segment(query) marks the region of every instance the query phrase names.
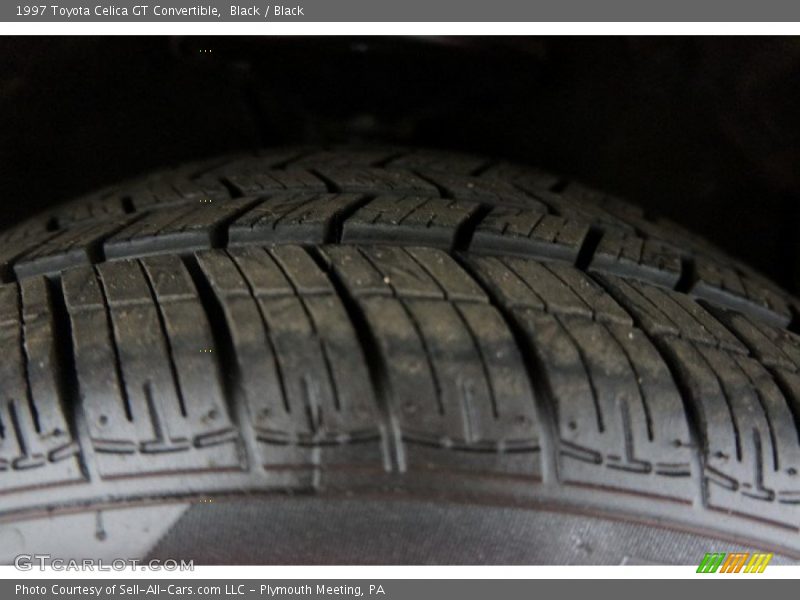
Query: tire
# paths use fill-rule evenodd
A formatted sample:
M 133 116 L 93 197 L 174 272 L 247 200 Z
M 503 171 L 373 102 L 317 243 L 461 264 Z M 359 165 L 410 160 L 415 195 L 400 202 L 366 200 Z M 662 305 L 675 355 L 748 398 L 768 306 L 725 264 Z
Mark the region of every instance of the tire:
M 0 365 L 0 514 L 6 523 L 76 512 L 174 502 L 195 503 L 307 493 L 318 499 L 355 496 L 388 502 L 401 498 L 474 506 L 503 506 L 606 518 L 696 534 L 800 556 L 800 443 L 800 338 L 795 334 L 798 301 L 752 270 L 668 221 L 648 219 L 635 207 L 556 176 L 499 161 L 431 151 L 290 149 L 204 163 L 151 175 L 71 202 L 5 232 L 0 240 L 0 338 L 5 356 Z

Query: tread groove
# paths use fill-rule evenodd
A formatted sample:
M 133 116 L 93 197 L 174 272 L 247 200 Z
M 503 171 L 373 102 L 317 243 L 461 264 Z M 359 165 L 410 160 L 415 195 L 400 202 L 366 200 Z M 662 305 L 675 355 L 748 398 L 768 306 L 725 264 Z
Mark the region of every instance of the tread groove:
M 645 418 L 645 422 L 648 438 L 651 442 L 655 439 L 654 434 L 654 426 L 652 412 L 648 402 L 648 398 L 642 385 L 642 378 L 638 368 L 629 351 L 617 338 L 614 332 L 607 327 L 604 327 L 613 341 L 614 345 L 619 349 L 621 354 L 625 359 L 633 374 L 641 402 L 642 408 Z M 627 419 L 629 417 L 629 411 L 626 406 Z
M 384 467 L 388 470 L 396 470 L 401 473 L 407 471 L 403 439 L 391 401 L 391 389 L 388 373 L 379 344 L 357 299 L 349 291 L 346 285 L 334 268 L 329 265 L 324 256 L 318 248 L 306 248 L 307 253 L 327 276 L 343 305 L 356 333 L 357 339 L 364 355 L 372 387 L 378 404 L 379 413 L 383 419 L 381 427 L 383 442 L 381 446 L 384 453 Z
M 579 270 L 586 272 L 591 264 L 595 254 L 599 246 L 604 234 L 603 230 L 595 226 L 591 226 L 588 230 L 581 245 L 575 260 L 575 267 Z
M 136 209 L 132 197 L 127 194 L 120 199 L 120 203 L 123 211 L 126 214 L 132 214 L 136 212 Z
M 247 287 L 250 296 L 253 300 L 261 320 L 261 325 L 273 359 L 284 409 L 289 414 L 291 414 L 291 407 L 288 400 L 285 378 L 273 337 L 271 329 L 267 321 L 266 316 L 250 279 L 236 259 L 227 252 L 225 253 L 228 257 Z
M 222 177 L 217 181 L 224 187 L 228 194 L 231 199 L 235 199 L 240 198 L 244 196 L 243 192 L 227 177 Z
M 309 325 L 313 336 L 317 342 L 325 367 L 327 378 L 330 384 L 336 411 L 341 411 L 341 401 L 336 379 L 334 375 L 328 348 L 318 328 L 318 324 L 308 307 L 306 300 L 298 289 L 292 278 L 280 260 L 276 259 L 275 263 L 277 267 L 289 283 L 293 290 L 298 300 L 298 302 Z M 315 413 L 319 413 L 319 406 L 315 403 L 309 405 L 308 409 Z M 264 253 L 271 257 L 265 248 Z M 307 394 L 308 399 L 312 397 L 312 394 Z
M 185 418 L 188 413 L 183 391 L 176 366 L 174 355 L 173 346 L 166 324 L 162 306 L 157 297 L 151 275 L 139 259 L 136 263 L 145 280 L 149 294 L 156 309 L 156 313 L 162 338 L 167 355 L 168 366 L 172 377 L 181 415 Z
M 343 210 L 333 214 L 327 228 L 324 238 L 325 243 L 338 244 L 342 243 L 345 225 L 348 219 L 354 215 L 357 211 L 366 206 L 376 198 L 372 195 L 367 195 L 350 204 Z
M 777 471 L 779 467 L 778 445 L 773 422 L 766 405 L 765 400 L 761 391 L 751 375 L 747 370 L 742 367 L 737 360 L 734 360 L 737 369 L 747 380 L 757 400 L 764 417 L 767 428 L 772 450 L 771 455 L 774 470 Z
M 436 369 L 432 359 L 428 343 L 416 318 L 413 312 L 402 298 L 398 298 L 398 303 L 408 318 L 422 346 L 425 360 L 429 370 L 436 393 L 437 402 L 440 416 L 445 414 L 443 402 L 442 401 L 442 388 L 440 380 L 440 376 Z M 359 248 L 358 252 L 377 272 L 381 272 L 380 268 L 369 255 Z
M 61 407 L 64 412 L 68 428 L 74 439 L 78 439 L 78 431 L 75 414 L 80 403 L 80 399 L 77 368 L 74 353 L 71 321 L 66 304 L 61 280 L 60 277 L 46 280 L 50 293 L 53 317 L 55 353 L 57 369 L 56 373 L 61 402 Z
M 786 384 L 780 374 L 778 369 L 772 366 L 767 365 L 763 365 L 764 370 L 771 378 L 783 397 L 793 419 L 794 428 L 797 435 L 798 445 L 800 445 L 800 401 Z M 708 309 L 708 313 L 712 316 L 719 325 L 732 335 L 746 347 L 751 357 L 755 357 L 756 350 L 751 342 L 734 327 L 730 327 L 719 315 L 720 310 L 710 306 L 704 301 L 700 304 Z M 752 381 L 748 373 L 748 378 Z M 756 390 L 755 383 L 753 383 Z
M 771 368 L 767 370 L 773 378 L 774 382 L 786 400 L 787 406 L 793 419 L 794 428 L 797 436 L 797 441 L 800 446 L 800 400 L 786 384 L 784 380 L 776 374 L 776 372 Z
M 182 263 L 186 269 L 196 289 L 199 301 L 207 320 L 213 342 L 214 356 L 217 367 L 219 381 L 221 382 L 229 414 L 233 419 L 237 414 L 235 403 L 240 383 L 240 374 L 234 345 L 221 302 L 203 272 L 194 255 L 181 256 Z
M 232 223 L 255 206 L 260 203 L 260 200 L 255 200 L 246 204 L 228 215 L 213 226 L 210 231 L 210 248 L 227 248 L 229 239 L 229 228 Z
M 679 278 L 674 287 L 674 290 L 679 292 L 689 294 L 697 281 L 696 264 L 693 257 L 683 257 L 681 260 L 681 270 Z
M 561 318 L 557 317 L 555 319 L 561 330 L 570 341 L 574 347 L 580 359 L 581 364 L 591 391 L 592 400 L 594 405 L 598 430 L 602 435 L 606 430 L 605 421 L 596 386 L 590 365 L 587 359 L 585 351 L 571 331 L 563 322 Z
M 13 402 L 9 402 L 7 407 L 11 423 L 11 427 L 16 437 L 20 452 L 24 456 L 28 456 L 28 445 L 25 432 L 20 422 L 16 407 Z
M 794 304 L 790 304 L 789 307 L 791 318 L 785 330 L 800 336 L 800 311 Z
M 481 203 L 475 211 L 457 228 L 453 238 L 453 242 L 451 251 L 456 252 L 465 251 L 469 248 L 475 233 L 480 224 L 492 210 L 492 205 Z
M 697 499 L 702 506 L 708 506 L 707 490 L 703 478 L 705 467 L 703 436 L 701 432 L 701 420 L 695 407 L 697 402 L 688 384 L 681 375 L 679 361 L 673 357 L 673 353 L 658 336 L 652 336 L 648 335 L 638 316 L 626 308 L 614 289 L 606 285 L 602 278 L 595 277 L 587 271 L 586 275 L 594 280 L 601 288 L 605 289 L 630 316 L 634 324 L 650 341 L 667 368 L 674 383 L 680 394 L 686 418 L 693 456 L 695 460 L 694 469 L 697 486 Z
M 736 417 L 737 416 L 733 406 L 730 394 L 727 386 L 708 359 L 701 352 L 696 353 L 712 374 L 721 392 L 727 408 L 731 425 L 733 430 L 736 455 L 737 461 L 741 462 L 742 458 L 742 442 L 740 430 Z
M 332 180 L 328 177 L 321 173 L 316 169 L 311 169 L 309 172 L 322 182 L 326 187 L 328 193 L 342 193 L 341 188 Z
M 542 483 L 547 484 L 554 484 L 559 481 L 558 462 L 558 437 L 556 429 L 555 406 L 552 393 L 546 380 L 545 371 L 523 326 L 513 312 L 512 307 L 508 306 L 483 279 L 466 257 L 460 253 L 453 256 L 459 264 L 481 288 L 489 300 L 490 304 L 497 310 L 514 339 L 516 348 L 522 357 L 527 381 L 534 394 L 534 406 L 540 425 L 540 450 L 542 470 Z
M 490 371 L 487 364 L 487 358 L 483 349 L 479 343 L 474 330 L 464 315 L 458 304 L 454 304 L 455 311 L 468 334 L 474 349 L 480 358 L 480 362 L 483 375 L 488 385 L 488 392 L 491 404 L 493 417 L 496 421 L 499 416 L 498 404 L 494 389 L 495 385 Z M 467 395 L 464 396 L 466 402 Z
M 133 422 L 132 408 L 127 386 L 124 377 L 115 331 L 114 322 L 112 318 L 106 285 L 94 266 L 93 271 L 98 281 L 98 285 L 102 298 L 108 333 L 108 338 L 114 359 L 115 376 L 118 383 L 119 389 L 123 402 L 123 406 L 126 417 L 129 422 Z
M 412 170 L 412 173 L 424 181 L 428 183 L 434 187 L 438 192 L 440 198 L 449 199 L 455 199 L 451 193 L 440 183 L 436 181 L 436 179 L 424 173 L 417 170 Z
M 22 359 L 22 369 L 24 378 L 26 385 L 26 401 L 30 411 L 33 422 L 34 428 L 37 433 L 41 433 L 41 428 L 38 409 L 33 398 L 31 381 L 29 368 L 30 360 L 27 346 L 26 333 L 27 326 L 25 316 L 24 300 L 22 290 L 22 285 L 17 284 L 18 304 L 18 315 L 20 326 L 19 347 L 20 355 Z M 16 418 L 16 411 L 12 415 L 12 420 Z M 13 409 L 13 402 L 8 406 Z M 15 421 L 15 428 L 19 425 Z M 19 437 L 20 441 L 23 438 Z

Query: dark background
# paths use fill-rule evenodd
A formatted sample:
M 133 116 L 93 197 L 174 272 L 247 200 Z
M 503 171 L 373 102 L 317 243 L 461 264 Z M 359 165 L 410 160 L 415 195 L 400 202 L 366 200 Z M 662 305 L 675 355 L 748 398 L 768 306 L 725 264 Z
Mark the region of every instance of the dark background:
M 799 208 L 800 168 L 800 38 L 597 38 L 340 38 L 121 38 L 103 37 L 26 38 L 0 37 L 0 227 L 11 225 L 49 205 L 141 172 L 188 160 L 271 145 L 373 141 L 465 150 L 532 162 L 612 191 L 700 232 L 793 290 L 800 288 Z

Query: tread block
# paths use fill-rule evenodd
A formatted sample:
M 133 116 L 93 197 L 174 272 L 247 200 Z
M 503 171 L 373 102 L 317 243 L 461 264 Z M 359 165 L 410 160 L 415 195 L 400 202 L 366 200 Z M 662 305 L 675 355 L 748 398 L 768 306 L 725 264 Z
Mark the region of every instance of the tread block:
M 351 294 L 355 296 L 370 295 L 392 295 L 405 298 L 428 298 L 483 302 L 487 301 L 485 294 L 478 284 L 458 264 L 448 253 L 438 249 L 422 247 L 364 246 L 355 247 L 338 246 L 326 246 L 323 251 L 330 261 L 334 262 Z
M 786 513 L 781 513 L 776 501 L 779 491 L 782 498 L 797 497 L 800 487 L 791 474 L 797 471 L 798 441 L 791 414 L 783 396 L 771 377 L 753 360 L 740 355 L 682 340 L 671 339 L 665 342 L 666 349 L 673 357 L 679 376 L 687 387 L 699 423 L 701 444 L 704 455 L 704 477 L 709 507 L 748 514 L 757 511 L 758 516 L 798 526 L 798 518 L 786 522 Z
M 58 366 L 55 354 L 55 335 L 49 290 L 44 278 L 31 278 L 21 285 L 9 284 L 0 286 L 0 341 L 4 350 L 3 360 L 0 360 L 0 506 L 4 493 L 27 488 L 69 483 L 84 479 L 79 460 L 79 446 L 73 435 L 64 408 L 58 381 Z
M 800 391 L 796 374 L 773 377 L 759 362 L 754 359 L 737 355 L 734 359 L 738 367 L 754 390 L 759 405 L 764 414 L 769 440 L 772 450 L 771 456 L 765 446 L 761 447 L 764 454 L 765 485 L 774 487 L 779 501 L 800 500 L 800 481 L 796 478 L 800 467 L 800 439 L 792 407 L 796 407 L 796 392 Z
M 792 316 L 785 294 L 777 290 L 773 284 L 761 277 L 729 265 L 724 265 L 707 258 L 699 258 L 696 262 L 697 280 L 690 291 L 694 295 L 714 303 L 733 308 L 754 315 L 761 320 L 777 327 L 786 327 L 790 323 Z
M 325 183 L 311 172 L 300 169 L 274 170 L 265 170 L 261 161 L 253 158 L 253 164 L 238 162 L 233 169 L 225 169 L 220 172 L 219 176 L 223 178 L 241 194 L 246 196 L 264 193 L 275 193 L 279 192 L 292 193 L 327 193 L 327 187 Z
M 43 274 L 56 272 L 79 265 L 90 265 L 98 259 L 94 254 L 97 246 L 108 237 L 126 226 L 137 218 L 124 216 L 98 223 L 84 223 L 70 229 L 64 230 L 58 234 L 16 260 L 14 266 L 14 271 L 17 278 L 21 279 Z
M 220 387 L 217 370 L 210 352 L 214 350 L 209 328 L 188 275 L 175 257 L 164 257 L 145 262 L 128 260 L 102 264 L 95 269 L 80 267 L 64 274 L 65 301 L 71 317 L 77 373 L 91 440 L 101 476 L 105 478 L 135 476 L 150 473 L 239 469 L 241 465 L 237 431 L 232 425 Z M 115 373 L 108 365 L 116 365 Z
M 680 396 L 669 378 L 669 372 L 644 334 L 631 326 L 616 325 L 608 326 L 577 316 L 554 316 L 529 308 L 517 308 L 512 312 L 534 347 L 554 406 L 559 442 L 559 471 L 563 480 L 580 485 L 608 485 L 612 487 L 669 496 L 687 502 L 694 494 L 690 477 L 690 442 Z M 664 486 L 663 477 L 670 477 L 670 486 Z M 609 468 L 616 474 L 611 480 Z
M 107 239 L 102 243 L 106 258 L 121 258 L 162 253 L 171 251 L 188 252 L 211 247 L 221 227 L 257 201 L 251 199 L 218 200 L 212 203 L 177 207 L 153 212 L 134 222 Z
M 596 276 L 620 304 L 626 308 L 649 335 L 657 337 L 674 336 L 697 343 L 725 349 L 734 352 L 746 354 L 747 350 L 728 330 L 698 303 L 685 295 L 680 293 L 635 281 L 608 275 Z
M 329 247 L 324 250 L 332 268 L 356 301 L 373 331 L 386 370 L 389 395 L 402 437 L 407 443 L 406 453 L 410 466 L 447 465 L 449 456 L 430 451 L 435 447 L 474 451 L 469 456 L 477 468 L 491 472 L 507 470 L 537 476 L 540 472 L 538 459 L 525 458 L 525 453 L 539 450 L 539 426 L 532 392 L 513 338 L 496 309 L 487 304 L 476 288 L 469 295 L 453 294 L 454 284 L 447 280 L 464 281 L 470 278 L 454 260 L 448 269 L 459 276 L 441 280 L 434 279 L 435 269 L 423 270 L 411 254 L 418 249 Z M 497 455 L 514 450 L 522 452 L 519 458 L 498 460 Z M 427 254 L 447 256 L 439 251 L 424 249 Z M 378 281 L 384 281 L 384 289 L 378 289 Z
M 242 377 L 248 421 L 259 444 L 259 464 L 269 470 L 292 464 L 317 469 L 336 464 L 371 463 L 378 469 L 383 465 L 380 444 L 382 435 L 375 397 L 357 335 L 327 277 L 300 247 L 280 246 L 269 250 L 254 248 L 201 252 L 196 255 L 201 268 L 221 302 L 236 352 L 236 358 Z M 270 287 L 268 281 L 278 281 L 277 287 Z
M 401 297 L 434 298 L 444 298 L 445 294 L 443 289 L 423 267 L 402 247 L 382 246 L 350 247 L 344 246 L 327 246 L 324 252 L 341 273 L 345 284 L 354 296 L 367 295 L 395 295 Z
M 12 239 L 11 235 L 0 249 L 0 277 L 7 281 L 13 280 L 14 264 L 19 257 L 35 251 L 40 247 L 46 244 L 49 240 L 58 236 L 61 232 L 51 232 L 43 230 L 18 239 Z
M 208 177 L 192 179 L 179 176 L 167 177 L 163 175 L 149 178 L 140 183 L 133 185 L 123 193 L 119 194 L 116 201 L 121 204 L 121 198 L 127 198 L 132 206 L 139 211 L 185 203 L 193 204 L 211 200 L 220 202 L 230 198 L 230 193 L 219 180 Z
M 443 197 L 447 198 L 479 202 L 488 202 L 521 207 L 546 213 L 548 210 L 545 204 L 508 183 L 501 181 L 448 173 L 425 173 L 423 176 L 440 190 Z
M 477 211 L 480 205 L 476 203 L 418 196 L 379 196 L 360 208 L 344 222 L 342 241 L 346 243 L 378 243 L 408 245 L 429 245 L 446 248 L 451 248 L 454 244 L 456 234 L 461 226 Z
M 323 250 L 326 257 L 342 275 L 343 282 L 353 296 L 380 295 L 407 298 L 424 298 L 457 300 L 475 302 L 486 302 L 487 298 L 477 282 L 468 275 L 449 254 L 441 250 L 421 247 L 359 246 L 325 246 Z
M 752 354 L 768 367 L 796 371 L 800 370 L 800 336 L 792 332 L 763 323 L 748 316 L 733 311 L 709 307 L 713 314 L 729 328 L 748 348 Z
M 195 447 L 207 447 L 237 440 L 238 432 L 230 418 L 221 383 L 222 374 L 213 355 L 215 345 L 210 326 L 190 275 L 179 258 L 174 256 L 158 256 L 141 259 L 140 263 L 158 308 L 168 348 L 177 389 L 181 397 L 182 412 L 186 422 L 187 435 L 193 435 Z
M 441 250 L 425 247 L 407 247 L 404 252 L 431 277 L 442 291 L 446 298 L 453 301 L 489 302 L 479 283 L 461 268 L 451 255 Z
M 28 241 L 32 238 L 37 239 L 44 236 L 51 237 L 56 234 L 49 230 L 47 221 L 41 218 L 31 218 L 23 221 L 13 228 L 0 232 L 0 242 L 7 251 L 8 246 L 15 246 L 14 251 L 19 254 L 18 246 L 22 243 Z
M 632 234 L 610 232 L 605 234 L 601 239 L 589 267 L 591 271 L 607 272 L 621 276 L 637 278 L 672 289 L 679 281 L 682 269 L 680 252 L 670 245 L 658 240 L 644 239 Z
M 239 190 L 242 194 L 247 195 L 264 192 L 272 193 L 277 192 L 286 192 L 323 193 L 327 192 L 327 186 L 322 180 L 307 171 L 290 169 L 283 171 L 274 171 L 267 173 L 257 171 L 250 173 L 235 174 L 227 177 L 231 184 Z
M 304 249 L 298 246 L 290 245 L 275 245 L 267 248 L 267 252 L 278 266 L 295 292 L 304 296 L 309 296 L 317 294 L 328 295 L 333 293 L 333 286 L 327 276 Z
M 335 233 L 335 226 L 339 218 L 346 214 L 363 200 L 363 196 L 355 194 L 291 194 L 276 194 L 261 202 L 240 216 L 229 228 L 229 243 L 233 246 L 256 242 L 260 243 L 311 242 L 322 243 L 328 241 Z
M 68 227 L 86 220 L 97 220 L 109 218 L 114 219 L 123 217 L 126 211 L 120 195 L 120 185 L 114 185 L 56 207 L 49 215 L 50 220 L 54 218 L 60 227 Z
M 504 207 L 493 207 L 474 232 L 470 245 L 470 250 L 480 253 L 493 254 L 507 254 L 563 260 L 575 262 L 584 239 L 589 230 L 588 225 L 558 216 L 549 214 L 544 210 Z
M 501 163 L 491 167 L 481 174 L 481 178 L 494 179 L 512 183 L 515 187 L 538 200 L 551 211 L 567 220 L 573 220 L 600 227 L 606 231 L 610 230 L 620 232 L 634 232 L 635 228 L 619 217 L 609 212 L 597 203 L 576 202 L 574 198 L 567 198 L 560 193 L 554 192 L 564 181 L 562 177 L 534 168 L 505 163 Z
M 521 357 L 511 333 L 497 310 L 488 305 L 478 304 L 456 303 L 455 307 L 474 341 L 483 364 L 492 397 L 492 415 L 483 420 L 484 438 L 502 441 L 502 451 L 527 447 L 537 448 L 539 435 L 537 428 L 538 421 L 533 396 Z
M 337 168 L 325 166 L 315 171 L 338 192 L 344 192 L 365 194 L 420 195 L 434 197 L 438 196 L 437 188 L 410 171 L 378 168 L 349 168 L 345 167 Z
M 557 264 L 513 257 L 506 258 L 494 257 L 469 258 L 469 263 L 492 293 L 504 305 L 510 307 L 529 307 L 555 314 L 578 315 L 594 320 L 631 324 L 631 318 L 602 288 L 584 274 L 572 268 Z
M 372 327 L 387 369 L 392 406 L 402 437 L 407 443 L 406 453 L 409 468 L 447 466 L 449 456 L 429 451 L 434 447 L 485 452 L 474 455 L 476 467 L 490 471 L 517 472 L 537 476 L 541 472 L 537 458 L 498 460 L 499 455 L 512 451 L 539 452 L 539 424 L 529 383 L 518 371 L 517 378 L 501 383 L 491 379 L 491 374 L 498 375 L 497 369 L 509 370 L 521 365 L 521 359 L 509 333 L 494 310 L 486 304 L 467 304 L 467 318 L 457 314 L 459 307 L 443 300 L 387 298 L 373 296 L 361 298 L 358 302 Z M 489 319 L 499 327 L 493 340 L 488 336 L 477 338 L 484 330 L 466 328 L 477 317 Z M 495 347 L 493 362 L 486 364 L 480 355 Z M 442 328 L 447 330 L 447 336 L 440 335 Z M 465 454 L 460 461 L 468 460 Z
M 402 406 L 402 429 L 407 438 L 445 445 L 453 444 L 468 447 L 479 447 L 486 443 L 489 450 L 496 450 L 498 441 L 504 445 L 518 444 L 524 448 L 539 448 L 535 435 L 526 435 L 523 427 L 522 440 L 512 433 L 517 414 L 504 415 L 503 424 L 496 424 L 500 413 L 478 348 L 464 318 L 448 302 L 425 300 L 408 300 L 403 303 L 408 317 L 423 343 L 437 391 L 439 422 L 431 422 L 432 409 L 417 411 L 412 403 Z M 529 409 L 534 407 L 529 389 L 524 385 L 517 388 L 524 393 L 520 401 L 527 401 Z M 484 310 L 499 324 L 498 319 L 487 306 Z M 527 420 L 532 410 L 523 409 L 522 418 Z M 486 424 L 493 435 L 487 435 Z
M 777 442 L 773 445 L 778 447 L 778 470 L 782 472 L 787 480 L 781 479 L 776 484 L 778 502 L 795 505 L 800 504 L 800 482 L 798 478 L 800 474 L 800 468 L 796 467 L 798 460 L 797 448 L 800 443 L 800 375 L 780 370 L 773 372 L 773 381 L 766 380 L 768 386 L 777 385 L 783 396 L 781 406 L 775 401 L 773 412 L 779 417 L 772 417 L 770 422 L 773 428 L 779 430 L 776 436 Z M 754 371 L 758 368 L 753 366 Z

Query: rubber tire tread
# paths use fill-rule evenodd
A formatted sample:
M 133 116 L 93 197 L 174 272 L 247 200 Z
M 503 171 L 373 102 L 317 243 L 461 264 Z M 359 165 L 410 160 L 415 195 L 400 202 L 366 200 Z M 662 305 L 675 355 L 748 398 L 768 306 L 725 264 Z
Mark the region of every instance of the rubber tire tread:
M 601 192 L 539 170 L 481 157 L 403 148 L 293 148 L 208 161 L 148 175 L 55 208 L 0 235 L 0 334 L 6 356 L 0 364 L 0 517 L 14 520 L 34 513 L 207 495 L 309 491 L 320 493 L 406 493 L 479 502 L 500 502 L 603 515 L 707 533 L 800 555 L 800 434 L 800 339 L 796 333 L 797 300 L 764 277 L 687 231 Z

